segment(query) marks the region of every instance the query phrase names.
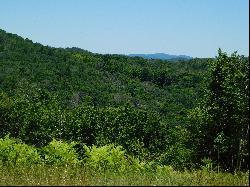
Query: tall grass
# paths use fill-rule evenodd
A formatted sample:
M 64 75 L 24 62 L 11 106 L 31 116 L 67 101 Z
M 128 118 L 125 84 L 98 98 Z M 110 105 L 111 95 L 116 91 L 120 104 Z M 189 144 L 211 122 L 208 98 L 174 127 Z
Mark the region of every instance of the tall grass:
M 112 170 L 94 170 L 93 168 L 68 166 L 58 166 L 60 167 L 44 165 L 35 165 L 31 166 L 13 167 L 2 166 L 0 169 L 0 185 L 83 185 L 81 186 L 90 185 L 106 185 L 110 186 L 115 185 L 137 185 L 141 186 L 166 185 L 170 186 L 173 185 L 189 185 L 187 186 L 196 185 L 223 186 L 249 186 L 249 172 L 245 173 L 239 173 L 235 174 L 218 172 L 210 172 L 201 170 L 191 171 L 184 171 L 182 172 L 171 169 L 171 167 L 166 167 L 155 171 L 137 170 L 130 170 L 119 172 Z

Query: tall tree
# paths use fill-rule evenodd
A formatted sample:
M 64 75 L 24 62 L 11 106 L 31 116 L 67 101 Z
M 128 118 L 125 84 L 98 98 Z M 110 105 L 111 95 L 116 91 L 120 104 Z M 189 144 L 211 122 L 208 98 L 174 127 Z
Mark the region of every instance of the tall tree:
M 207 157 L 218 162 L 222 166 L 227 169 L 233 170 L 243 168 L 248 168 L 249 154 L 249 73 L 249 60 L 245 57 L 237 55 L 235 51 L 230 57 L 219 49 L 217 58 L 209 62 L 209 79 L 206 92 L 200 106 L 193 110 L 191 114 L 191 118 L 195 124 L 192 128 L 197 145 L 197 155 L 201 158 Z

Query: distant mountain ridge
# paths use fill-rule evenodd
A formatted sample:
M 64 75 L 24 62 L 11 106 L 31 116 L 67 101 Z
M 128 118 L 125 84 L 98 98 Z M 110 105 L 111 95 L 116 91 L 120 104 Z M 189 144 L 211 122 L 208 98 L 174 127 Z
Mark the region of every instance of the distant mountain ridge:
M 141 57 L 147 59 L 154 59 L 169 60 L 175 60 L 180 59 L 187 60 L 192 59 L 192 57 L 185 55 L 173 55 L 162 53 L 156 53 L 152 54 L 130 54 L 127 56 L 133 57 L 137 57 L 135 56 Z

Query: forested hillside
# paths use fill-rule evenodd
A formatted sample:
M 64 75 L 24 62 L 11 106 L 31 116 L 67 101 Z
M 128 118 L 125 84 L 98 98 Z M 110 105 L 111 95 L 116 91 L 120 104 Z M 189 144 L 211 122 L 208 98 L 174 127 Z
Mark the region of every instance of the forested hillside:
M 8 135 L 20 139 L 29 145 L 40 147 L 48 145 L 53 139 L 78 142 L 78 153 L 82 155 L 81 144 L 103 146 L 110 144 L 121 145 L 129 154 L 139 158 L 140 160 L 155 161 L 161 164 L 171 165 L 178 169 L 200 167 L 205 158 L 211 159 L 215 164 L 229 170 L 242 169 L 248 169 L 249 150 L 248 146 L 249 126 L 249 105 L 248 101 L 249 87 L 248 58 L 234 54 L 230 57 L 220 51 L 218 57 L 214 59 L 194 59 L 182 61 L 148 60 L 138 57 L 131 57 L 120 55 L 104 55 L 92 53 L 78 48 L 54 48 L 36 43 L 0 29 L 0 139 Z
M 25 40 L 20 37 L 1 31 L 1 89 L 14 96 L 21 91 L 34 90 L 40 88 L 49 92 L 58 94 L 63 104 L 68 107 L 76 107 L 85 102 L 94 106 L 100 107 L 105 106 L 120 106 L 129 103 L 134 107 L 156 112 L 163 117 L 173 114 L 179 113 L 193 107 L 196 101 L 199 97 L 200 90 L 200 86 L 207 68 L 207 64 L 206 60 L 195 59 L 188 62 L 170 62 L 158 60 L 153 61 L 145 60 L 141 58 L 134 58 L 118 55 L 103 55 L 95 54 L 75 48 L 60 49 L 43 46 L 27 39 Z M 168 110 L 168 105 L 172 105 L 172 111 Z

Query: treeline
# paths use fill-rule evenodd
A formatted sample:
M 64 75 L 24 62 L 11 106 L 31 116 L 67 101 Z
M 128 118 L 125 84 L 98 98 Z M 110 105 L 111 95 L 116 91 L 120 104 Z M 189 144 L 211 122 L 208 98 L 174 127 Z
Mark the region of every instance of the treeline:
M 38 147 L 45 146 L 54 139 L 69 141 L 73 141 L 86 144 L 88 146 L 96 145 L 101 146 L 112 144 L 119 145 L 126 149 L 129 154 L 137 157 L 141 160 L 153 160 L 157 158 L 160 163 L 175 165 L 179 167 L 190 164 L 186 162 L 190 156 L 190 151 L 180 143 L 185 143 L 187 138 L 184 138 L 186 132 L 176 131 L 172 133 L 173 129 L 163 124 L 157 116 L 142 110 L 133 108 L 129 105 L 122 107 L 111 107 L 99 108 L 91 106 L 80 106 L 74 109 L 68 110 L 64 109 L 59 105 L 59 101 L 48 93 L 41 90 L 37 90 L 36 95 L 25 97 L 18 97 L 16 96 L 10 97 L 3 93 L 0 96 L 0 119 L 1 129 L 0 138 L 9 135 L 21 139 L 24 143 Z M 171 158 L 165 158 L 164 154 L 171 154 Z M 182 152 L 175 152 L 175 148 L 182 149 Z
M 217 59 L 196 59 L 172 62 L 159 60 L 147 60 L 137 57 L 129 57 L 121 55 L 104 55 L 96 54 L 77 48 L 54 48 L 35 43 L 27 39 L 0 30 L 0 126 L 1 130 L 0 139 L 8 135 L 20 139 L 27 144 L 39 147 L 48 145 L 53 139 L 78 142 L 80 144 L 103 146 L 110 144 L 121 145 L 128 153 L 142 160 L 156 160 L 163 165 L 171 165 L 178 169 L 198 167 L 207 159 L 226 170 L 249 169 L 249 143 L 248 139 L 249 133 L 248 99 L 249 89 L 248 58 L 242 57 L 235 53 L 230 57 L 220 51 Z M 79 152 L 83 151 L 79 148 Z

